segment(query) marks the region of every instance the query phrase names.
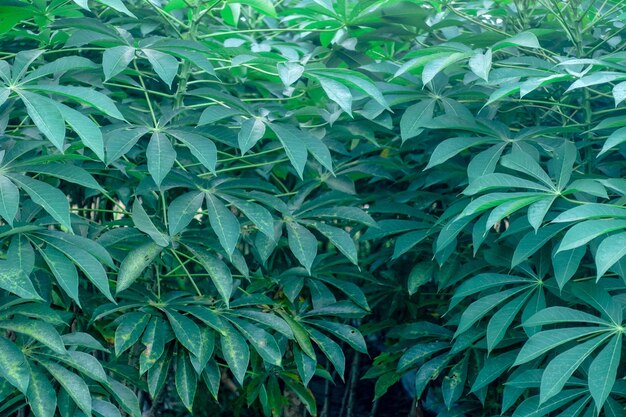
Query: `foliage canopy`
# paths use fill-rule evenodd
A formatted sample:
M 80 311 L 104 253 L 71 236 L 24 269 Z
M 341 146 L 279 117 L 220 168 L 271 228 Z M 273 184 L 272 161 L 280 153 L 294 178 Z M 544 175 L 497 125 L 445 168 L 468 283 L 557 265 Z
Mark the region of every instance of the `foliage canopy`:
M 626 62 L 623 1 L 512 0 L 447 2 L 408 0 L 154 0 L 4 0 L 0 10 L 0 414 L 42 417 L 174 415 L 211 413 L 280 416 L 289 392 L 313 415 L 319 414 L 310 381 L 361 378 L 345 357 L 370 353 L 376 357 L 363 376 L 375 380 L 375 400 L 401 379 L 421 408 L 438 415 L 581 416 L 626 416 L 622 358 L 626 296 L 626 152 Z

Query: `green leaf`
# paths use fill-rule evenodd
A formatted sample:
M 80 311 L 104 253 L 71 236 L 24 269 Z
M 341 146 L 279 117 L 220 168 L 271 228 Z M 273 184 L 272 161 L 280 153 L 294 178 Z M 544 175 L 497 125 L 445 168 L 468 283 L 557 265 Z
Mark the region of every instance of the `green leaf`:
M 317 361 L 304 354 L 299 348 L 294 346 L 293 349 L 294 360 L 296 364 L 296 367 L 304 385 L 307 386 L 314 375 L 315 374 Z M 326 354 L 330 361 L 339 361 L 344 364 L 343 368 L 334 365 L 340 377 L 343 381 L 343 376 L 345 365 L 345 358 L 339 346 L 326 337 L 322 335 L 339 349 L 338 351 L 335 350 L 336 356 L 332 356 L 332 354 L 327 354 L 320 344 L 320 349 Z
M 65 390 L 76 404 L 87 416 L 91 415 L 92 407 L 91 397 L 89 389 L 87 385 L 83 379 L 54 362 L 40 362 L 54 378 Z
M 22 352 L 15 344 L 1 336 L 0 337 L 0 351 L 2 351 L 2 355 L 0 355 L 0 375 L 7 381 L 25 395 L 29 386 L 31 377 L 25 356 Z
M 515 151 L 501 158 L 501 163 L 503 166 L 530 176 L 542 182 L 550 189 L 554 189 L 554 185 L 551 179 L 534 158 L 524 151 Z
M 267 236 L 271 239 L 274 239 L 274 225 L 272 216 L 270 212 L 262 206 L 225 194 L 221 194 L 220 196 L 232 204 L 244 214 L 257 227 L 259 231 Z
M 566 93 L 579 88 L 590 87 L 595 85 L 604 84 L 610 83 L 618 79 L 623 79 L 623 73 L 602 71 L 598 71 L 593 73 L 589 75 L 583 76 L 570 85 L 566 91 Z
M 296 62 L 285 62 L 277 64 L 277 68 L 279 76 L 285 87 L 289 87 L 290 86 L 300 79 L 304 72 L 304 67 Z
M 495 288 L 510 284 L 531 284 L 534 282 L 527 278 L 512 275 L 489 273 L 483 273 L 463 282 L 456 290 L 450 304 L 450 309 L 454 308 L 457 305 L 467 296 L 485 291 L 491 288 Z
M 227 3 L 233 3 L 242 4 L 250 6 L 261 13 L 268 16 L 276 18 L 277 16 L 273 1 L 267 0 L 227 0 L 226 4 Z
M 126 69 L 135 56 L 135 48 L 125 45 L 115 47 L 106 49 L 103 54 L 102 61 L 102 67 L 106 81 L 114 77 Z
M 436 58 L 427 62 L 423 69 L 422 76 L 422 81 L 423 85 L 425 85 L 432 81 L 435 77 L 435 76 L 448 67 L 461 60 L 470 56 L 471 54 L 464 52 L 454 52 L 442 57 Z
M 141 417 L 142 415 L 138 399 L 134 392 L 123 384 L 109 377 L 108 380 L 108 386 L 113 396 L 124 411 L 132 417 Z
M 490 352 L 502 341 L 513 321 L 528 299 L 529 294 L 522 294 L 509 302 L 496 312 L 489 321 L 486 335 L 488 351 Z
M 72 262 L 61 252 L 51 247 L 47 247 L 40 251 L 43 258 L 53 274 L 57 282 L 66 294 L 80 306 L 78 290 L 78 284 L 79 280 L 76 268 Z
M 603 335 L 584 342 L 559 354 L 553 359 L 548 364 L 542 375 L 540 390 L 540 403 L 543 403 L 561 391 L 573 373 L 584 361 L 589 356 L 594 352 L 597 347 L 605 341 L 608 336 Z
M 568 342 L 580 339 L 606 331 L 605 329 L 599 329 L 596 327 L 574 327 L 570 328 L 564 328 L 542 331 L 531 336 L 524 344 L 517 357 L 513 366 L 519 366 L 543 355 L 551 350 Z
M 69 204 L 65 195 L 58 189 L 46 183 L 20 174 L 8 173 L 7 176 L 11 179 L 30 196 L 34 202 L 44 208 L 53 218 L 70 231 L 72 230 L 70 216 Z
M 616 107 L 622 102 L 626 99 L 626 82 L 622 82 L 617 84 L 613 87 L 612 92 L 614 99 L 615 103 L 615 107 Z
M 526 320 L 523 324 L 524 327 L 530 327 L 541 326 L 549 324 L 579 322 L 592 324 L 609 325 L 611 323 L 585 312 L 566 307 L 556 306 L 552 306 L 541 310 Z
M 317 254 L 317 240 L 311 232 L 303 226 L 295 222 L 291 221 L 286 223 L 288 234 L 288 241 L 289 247 L 296 258 L 300 263 L 310 273 L 312 264 Z
M 336 337 L 344 341 L 354 349 L 361 353 L 367 354 L 367 346 L 363 337 L 359 331 L 350 325 L 326 321 L 309 319 L 308 322 L 330 333 Z
M 196 393 L 197 385 L 197 377 L 189 360 L 188 354 L 184 353 L 183 351 L 179 351 L 177 357 L 175 379 L 175 384 L 177 392 L 183 403 L 189 412 L 192 412 L 193 401 Z
M 497 356 L 492 356 L 487 359 L 481 368 L 472 386 L 471 391 L 476 392 L 485 387 L 504 373 L 512 364 L 517 354 L 517 351 L 513 350 Z
M 144 134 L 148 132 L 148 129 L 144 127 L 139 128 L 125 129 L 118 129 L 111 132 L 106 137 L 106 141 L 105 145 L 106 151 L 106 159 L 108 165 L 116 161 L 127 153 L 138 141 Z
M 436 101 L 431 99 L 421 101 L 407 108 L 403 114 L 400 123 L 400 129 L 402 141 L 403 142 L 411 138 L 418 136 L 424 129 L 426 123 L 432 119 L 434 110 L 436 105 Z
M 499 42 L 493 45 L 492 49 L 494 52 L 507 47 L 516 46 L 530 48 L 539 48 L 541 47 L 535 34 L 531 32 L 523 32 Z
M 179 313 L 170 310 L 166 310 L 167 316 L 170 324 L 178 341 L 183 346 L 196 357 L 201 355 L 200 349 L 201 347 L 201 334 L 198 325 L 191 319 Z
M 8 261 L 0 261 L 0 288 L 1 288 L 18 296 L 25 299 L 42 300 L 42 299 L 37 292 L 29 278 L 22 269 L 10 265 Z
M 626 128 L 621 128 L 616 130 L 608 137 L 603 146 L 601 150 L 598 154 L 598 157 L 603 154 L 621 144 L 626 142 Z
M 241 128 L 238 135 L 238 141 L 239 147 L 243 155 L 255 145 L 264 136 L 266 128 L 264 122 L 260 119 L 255 117 L 247 119 L 241 124 Z
M 38 367 L 33 364 L 29 364 L 30 374 L 30 382 L 26 394 L 31 410 L 36 417 L 53 417 L 55 413 L 57 404 L 57 397 L 54 389 L 47 376 Z
M 71 108 L 60 103 L 55 103 L 60 113 L 69 126 L 77 133 L 82 142 L 96 154 L 100 160 L 105 161 L 103 136 L 97 124 L 81 113 Z
M 618 324 L 622 322 L 623 316 L 623 311 L 620 303 L 615 300 L 608 292 L 606 289 L 590 282 L 582 282 L 572 288 L 573 294 L 578 298 L 586 303 L 609 318 L 613 323 Z
M 278 311 L 281 316 L 288 324 L 292 331 L 299 346 L 306 355 L 313 359 L 316 359 L 316 355 L 312 345 L 311 340 L 309 334 L 305 328 L 300 322 L 295 320 L 292 316 L 286 313 L 287 312 Z
M 285 384 L 290 390 L 294 392 L 299 399 L 304 405 L 306 409 L 311 416 L 316 417 L 317 413 L 316 399 L 313 395 L 311 390 L 305 388 L 301 385 L 288 378 L 284 378 L 283 380 Z
M 236 326 L 239 331 L 249 342 L 263 360 L 269 364 L 276 366 L 282 366 L 282 353 L 280 348 L 274 337 L 270 333 L 255 325 L 246 322 L 242 320 L 238 320 L 230 318 L 228 319 Z
M 308 152 L 324 167 L 333 174 L 333 160 L 332 156 L 328 147 L 321 139 L 305 130 L 300 130 L 299 136 L 304 143 Z
M 239 222 L 233 213 L 216 197 L 212 194 L 207 192 L 205 195 L 210 225 L 217 236 L 221 245 L 229 256 L 232 257 L 239 239 L 240 233 L 240 226 Z
M 82 270 L 87 277 L 109 300 L 114 301 L 110 291 L 108 279 L 106 272 L 101 262 L 88 252 L 79 246 L 75 246 L 62 240 L 52 239 L 45 239 L 46 242 L 61 252 Z
M 525 287 L 519 288 L 516 287 L 493 294 L 485 296 L 472 303 L 464 311 L 459 322 L 456 333 L 457 336 L 468 330 L 479 320 L 494 309 L 497 306 L 511 297 L 526 289 Z
M 204 199 L 204 193 L 195 191 L 181 195 L 171 202 L 167 211 L 170 236 L 174 236 L 185 229 L 197 214 L 201 207 Z
M 420 287 L 425 284 L 432 279 L 433 275 L 434 268 L 434 264 L 431 262 L 420 262 L 413 266 L 409 274 L 407 284 L 409 296 L 415 294 Z
M 124 120 L 123 116 L 117 108 L 114 101 L 106 95 L 86 87 L 64 86 L 45 84 L 39 84 L 23 88 L 46 93 L 56 94 L 67 97 L 95 108 L 107 115 L 118 120 Z M 27 93 L 30 98 L 34 94 L 24 92 L 20 93 L 22 99 Z M 48 114 L 44 117 L 48 118 Z
M 90 354 L 78 351 L 68 351 L 69 359 L 61 359 L 74 368 L 95 381 L 97 381 L 106 385 L 108 383 L 106 374 L 98 359 L 91 355 Z
M 316 222 L 312 224 L 317 230 L 330 240 L 331 243 L 354 264 L 358 266 L 358 254 L 356 245 L 349 233 L 342 229 L 324 224 L 320 222 Z
M 30 337 L 36 340 L 55 352 L 62 355 L 67 353 L 63 342 L 60 336 L 54 327 L 51 325 L 42 321 L 26 319 L 26 318 L 15 317 L 11 320 L 0 322 L 0 328 L 13 332 L 20 333 Z
M 170 242 L 169 237 L 156 228 L 152 221 L 137 199 L 133 202 L 132 211 L 132 219 L 135 226 L 141 231 L 149 235 L 157 245 L 164 247 L 168 246 Z
M 225 105 L 218 105 L 220 104 L 207 107 L 201 114 L 198 122 L 198 126 L 201 126 L 209 124 L 213 124 L 218 121 L 237 115 L 244 114 L 241 110 L 224 106 Z
M 37 127 L 60 151 L 64 151 L 65 129 L 64 119 L 55 102 L 49 98 L 26 91 L 19 90 L 18 93 L 27 110 L 29 116 Z
M 208 254 L 206 250 L 198 247 L 189 247 L 196 260 L 207 272 L 216 288 L 228 308 L 230 298 L 233 291 L 234 285 L 232 274 L 228 267 L 224 262 L 217 258 Z
M 583 245 L 594 239 L 607 233 L 619 230 L 626 229 L 626 220 L 588 220 L 575 225 L 568 230 L 564 236 L 558 248 L 557 252 L 574 249 Z
M 149 314 L 138 312 L 131 312 L 123 315 L 115 331 L 115 353 L 118 357 L 125 351 L 138 342 L 150 319 Z
M 399 359 L 396 372 L 403 373 L 416 365 L 418 365 L 423 362 L 423 360 L 449 347 L 448 342 L 432 342 L 428 343 L 421 343 L 414 345 L 405 351 Z
M 128 254 L 121 263 L 117 278 L 116 294 L 128 288 L 138 279 L 148 266 L 152 264 L 152 263 L 161 252 L 163 248 L 155 243 L 153 242 L 148 242 L 131 251 Z
M 19 190 L 7 177 L 0 175 L 0 215 L 11 227 L 17 214 L 19 206 Z
M 570 403 L 585 393 L 586 393 L 586 390 L 578 389 L 571 389 L 562 391 L 544 404 L 540 404 L 539 396 L 534 396 L 526 399 L 517 407 L 512 417 L 542 417 L 548 415 L 553 411 Z
M 143 334 L 141 341 L 145 348 L 141 354 L 140 359 L 140 375 L 142 375 L 148 370 L 154 366 L 164 353 L 166 340 L 169 332 L 169 326 L 164 320 L 159 317 L 152 317 Z
M 475 194 L 500 188 L 519 188 L 543 191 L 549 192 L 550 189 L 540 184 L 517 177 L 512 175 L 499 173 L 492 173 L 474 179 L 462 193 L 466 195 L 475 195 Z
M 322 88 L 330 100 L 338 104 L 342 110 L 351 116 L 352 114 L 352 105 L 353 97 L 350 89 L 343 84 L 333 79 L 316 75 L 315 77 L 319 82 Z
M 589 368 L 589 380 L 588 384 L 590 393 L 594 400 L 599 414 L 610 393 L 616 380 L 618 367 L 620 362 L 622 343 L 622 338 L 621 334 L 616 334 L 607 345 L 596 357 L 592 362 Z
M 155 132 L 151 137 L 150 141 L 146 149 L 146 153 L 148 170 L 156 184 L 156 185 L 160 187 L 163 180 L 171 170 L 176 160 L 176 153 L 168 137 L 164 134 L 160 132 Z
M 300 138 L 300 130 L 292 126 L 285 124 L 278 124 L 274 123 L 269 125 L 274 132 L 281 143 L 291 163 L 300 177 L 303 178 L 303 173 L 307 158 L 307 149 L 305 143 Z
M 201 135 L 175 130 L 168 130 L 168 134 L 169 134 L 179 140 L 188 147 L 189 150 L 196 159 L 206 168 L 213 173 L 215 172 L 217 161 L 217 149 L 214 143 L 209 139 Z
M 148 390 L 151 398 L 155 398 L 159 394 L 167 380 L 169 369 L 170 364 L 171 356 L 166 354 L 161 357 L 147 372 L 147 376 Z
M 575 249 L 560 252 L 553 255 L 552 260 L 555 278 L 561 290 L 565 285 L 575 274 L 578 270 L 580 263 L 586 252 L 586 247 L 582 246 Z
M 172 83 L 178 72 L 179 63 L 177 59 L 170 55 L 151 49 L 146 48 L 141 50 L 143 52 L 157 74 L 170 88 Z
M 18 52 L 15 57 L 11 71 L 12 77 L 12 81 L 16 81 L 20 80 L 31 65 L 37 58 L 39 58 L 44 51 L 42 50 L 35 49 L 31 50 L 23 50 Z
M 219 387 L 221 379 L 221 374 L 217 364 L 215 360 L 210 360 L 202 373 L 202 377 L 209 390 L 213 397 L 213 399 L 217 401 L 219 391 Z
M 430 156 L 430 159 L 425 169 L 429 169 L 443 163 L 463 151 L 470 148 L 490 141 L 490 138 L 478 137 L 454 137 L 456 138 L 447 139 L 438 144 L 432 152 Z
M 133 13 L 128 10 L 122 1 L 123 0 L 95 0 L 100 3 L 110 7 L 126 15 L 131 17 L 136 18 L 136 17 Z
M 611 205 L 596 203 L 587 203 L 589 204 L 580 205 L 565 211 L 558 215 L 552 222 L 555 223 L 571 222 L 576 221 L 603 218 L 622 218 L 626 219 L 626 208 L 619 207 Z
M 82 168 L 71 164 L 39 164 L 35 165 L 27 165 L 22 168 L 29 172 L 48 175 L 62 179 L 69 182 L 102 192 L 104 190 L 89 172 Z
M 555 201 L 557 197 L 555 196 L 549 196 L 551 197 L 544 198 L 537 201 L 528 206 L 527 216 L 530 224 L 533 228 L 535 232 L 539 230 L 543 222 L 545 217 Z
M 489 71 L 490 73 L 492 62 L 492 53 L 491 49 L 487 49 L 484 53 L 478 51 L 470 58 L 469 62 L 469 66 L 473 73 L 480 78 L 488 82 Z
M 595 256 L 595 260 L 597 272 L 597 279 L 601 278 L 613 265 L 626 255 L 626 233 L 619 233 L 608 237 L 599 244 Z
M 250 358 L 250 353 L 249 348 L 244 338 L 231 325 L 225 324 L 224 333 L 221 338 L 221 347 L 224 358 L 235 378 L 239 384 L 243 386 L 243 383 Z
M 97 399 L 92 399 L 92 407 L 94 414 L 95 414 L 101 417 L 122 417 L 122 416 L 118 408 L 111 403 L 110 402 Z
M 201 69 L 207 74 L 216 77 L 215 70 L 208 56 L 204 53 L 197 52 L 188 47 L 186 43 L 183 47 L 167 46 L 166 47 L 160 46 L 159 49 L 168 53 L 168 54 L 192 63 L 197 67 Z
M 23 78 L 22 82 L 30 82 L 43 77 L 54 74 L 58 76 L 69 71 L 73 71 L 87 69 L 94 69 L 98 67 L 98 65 L 86 58 L 78 56 L 66 56 L 39 66 L 35 69 L 29 72 L 27 76 Z

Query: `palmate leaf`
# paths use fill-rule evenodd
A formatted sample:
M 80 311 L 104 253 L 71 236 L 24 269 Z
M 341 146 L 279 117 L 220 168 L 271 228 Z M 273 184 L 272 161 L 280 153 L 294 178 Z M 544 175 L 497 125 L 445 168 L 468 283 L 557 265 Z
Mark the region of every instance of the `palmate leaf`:
M 79 296 L 78 292 L 79 282 L 78 274 L 75 266 L 63 253 L 51 247 L 48 247 L 40 251 L 41 255 L 50 269 L 58 283 L 65 293 L 80 306 Z
M 56 393 L 46 374 L 37 366 L 31 363 L 28 365 L 30 373 L 30 381 L 26 395 L 28 399 L 31 410 L 36 417 L 53 417 L 57 407 L 57 398 Z
M 293 254 L 300 263 L 310 273 L 313 262 L 317 254 L 317 240 L 311 232 L 303 226 L 295 222 L 286 222 L 289 246 Z
M 542 376 L 540 391 L 540 403 L 543 403 L 560 392 L 569 378 L 588 356 L 590 356 L 609 336 L 603 335 L 587 341 L 561 353 L 549 362 Z M 596 396 L 600 395 L 605 396 L 594 388 Z
M 10 225 L 12 225 L 18 211 L 19 205 L 19 188 L 5 176 L 0 176 L 0 216 Z
M 47 362 L 40 362 L 43 366 L 64 389 L 69 395 L 76 405 L 87 415 L 91 415 L 92 403 L 90 392 L 88 386 L 84 380 L 74 373 L 55 363 L 45 361 Z
M 124 45 L 106 49 L 103 54 L 102 61 L 102 67 L 106 81 L 114 77 L 126 69 L 129 64 L 135 56 L 135 49 L 129 46 Z
M 157 185 L 160 186 L 163 180 L 171 170 L 176 160 L 176 153 L 168 137 L 164 134 L 160 132 L 155 132 L 151 137 L 150 141 L 146 149 L 146 155 L 148 162 L 148 170 Z
M 156 258 L 161 252 L 163 248 L 152 241 L 144 244 L 130 252 L 128 254 L 121 263 L 117 279 L 116 294 L 130 287 L 141 275 L 146 269 Z
M 0 347 L 3 353 L 0 357 L 0 375 L 12 385 L 17 388 L 20 392 L 26 394 L 29 386 L 31 376 L 27 364 L 26 358 L 20 349 L 12 342 L 1 336 L 0 337 Z
M 20 174 L 8 173 L 7 176 L 12 180 L 31 197 L 33 201 L 41 206 L 56 220 L 63 226 L 70 231 L 72 230 L 70 216 L 69 204 L 65 195 L 56 188 L 44 182 Z
M 188 354 L 182 351 L 178 353 L 176 365 L 175 383 L 177 392 L 182 401 L 184 406 L 191 412 L 192 412 L 193 401 L 196 393 L 197 385 L 197 376 L 191 365 Z
M 249 348 L 243 336 L 230 325 L 224 324 L 225 333 L 220 337 L 222 352 L 229 367 L 239 384 L 243 385 L 250 358 L 250 353 Z
M 307 158 L 307 149 L 305 143 L 299 138 L 300 134 L 300 130 L 289 125 L 273 123 L 268 126 L 274 131 L 274 132 L 281 143 L 291 163 L 300 177 L 301 179 L 303 177 L 303 173 Z

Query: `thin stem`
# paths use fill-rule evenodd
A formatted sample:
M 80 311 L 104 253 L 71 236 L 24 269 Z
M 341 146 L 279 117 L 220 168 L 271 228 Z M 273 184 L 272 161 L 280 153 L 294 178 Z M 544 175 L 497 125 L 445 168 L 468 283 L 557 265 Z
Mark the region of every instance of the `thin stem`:
M 191 275 L 186 267 L 178 255 L 176 250 L 174 249 L 170 249 L 170 251 L 174 256 L 177 260 L 182 268 L 185 272 L 195 290 L 199 297 L 203 295 L 199 288 L 198 287 L 192 275 Z
M 135 69 L 138 73 L 139 80 L 144 93 L 145 98 L 149 109 L 154 126 L 154 128 L 158 128 L 158 122 L 149 96 L 148 91 L 145 85 L 144 79 L 139 71 L 136 61 L 133 61 L 133 65 Z

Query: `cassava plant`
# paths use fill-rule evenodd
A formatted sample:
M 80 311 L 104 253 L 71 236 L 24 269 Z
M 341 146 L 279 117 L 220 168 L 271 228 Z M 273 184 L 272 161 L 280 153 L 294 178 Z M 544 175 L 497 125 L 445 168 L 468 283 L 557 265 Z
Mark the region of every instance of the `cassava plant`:
M 279 417 L 303 412 L 324 417 L 353 417 L 364 409 L 373 417 L 385 406 L 387 389 L 400 384 L 415 403 L 411 410 L 393 410 L 394 415 L 481 416 L 626 416 L 623 345 L 626 292 L 626 106 L 625 5 L 621 0 L 503 0 L 485 1 L 345 0 L 3 0 L 0 9 L 0 416 L 34 417 L 228 415 Z M 341 409 L 331 407 L 329 383 L 348 382 Z M 361 378 L 375 380 L 374 392 L 358 389 Z

